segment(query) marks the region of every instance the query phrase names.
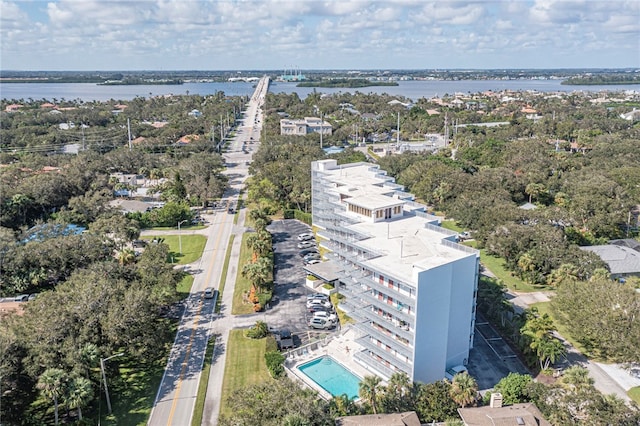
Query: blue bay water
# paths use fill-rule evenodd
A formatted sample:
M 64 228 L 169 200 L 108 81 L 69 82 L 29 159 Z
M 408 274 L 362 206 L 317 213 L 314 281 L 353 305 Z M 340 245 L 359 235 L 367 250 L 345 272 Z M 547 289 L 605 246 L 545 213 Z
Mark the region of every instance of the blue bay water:
M 142 85 L 120 86 L 103 86 L 92 83 L 0 83 L 0 98 L 10 100 L 63 100 L 101 101 L 116 100 L 129 100 L 139 97 L 149 98 L 153 96 L 194 94 L 203 95 L 211 95 L 221 91 L 230 96 L 250 96 L 254 90 L 253 84 L 244 82 L 220 82 L 202 83 L 191 82 L 180 85 Z M 302 100 L 315 91 L 319 93 L 347 93 L 386 94 L 405 97 L 415 101 L 421 98 L 430 98 L 437 96 L 452 95 L 456 93 L 476 93 L 490 90 L 495 91 L 509 90 L 518 91 L 561 92 L 614 92 L 630 90 L 640 91 L 640 85 L 567 86 L 561 85 L 561 80 L 470 80 L 448 81 L 431 80 L 415 81 L 399 81 L 397 86 L 366 87 L 357 89 L 296 87 L 296 83 L 271 82 L 270 93 L 297 93 Z

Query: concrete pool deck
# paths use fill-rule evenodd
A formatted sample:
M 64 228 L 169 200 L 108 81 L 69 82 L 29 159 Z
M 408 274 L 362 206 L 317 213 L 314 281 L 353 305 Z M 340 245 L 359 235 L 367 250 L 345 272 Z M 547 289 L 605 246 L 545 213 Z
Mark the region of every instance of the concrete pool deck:
M 364 349 L 354 341 L 358 336 L 357 332 L 350 327 L 346 327 L 339 335 L 329 337 L 290 351 L 286 355 L 285 365 L 287 373 L 292 379 L 302 383 L 308 387 L 317 391 L 326 401 L 334 397 L 322 388 L 311 379 L 299 370 L 298 367 L 320 357 L 329 356 L 360 379 L 375 374 L 353 359 L 353 354 Z

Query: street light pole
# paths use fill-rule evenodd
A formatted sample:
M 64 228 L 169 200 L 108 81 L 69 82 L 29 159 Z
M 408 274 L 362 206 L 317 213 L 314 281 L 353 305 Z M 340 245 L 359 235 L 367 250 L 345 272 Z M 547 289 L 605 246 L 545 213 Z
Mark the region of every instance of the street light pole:
M 105 372 L 105 361 L 106 361 L 115 357 L 119 357 L 124 355 L 124 353 L 119 353 L 109 357 L 100 359 L 100 363 L 102 376 L 107 404 L 108 412 L 108 414 L 111 414 L 112 412 L 111 404 L 108 389 Z
M 188 220 L 181 220 L 183 221 L 179 221 L 177 225 L 179 233 L 179 253 L 181 256 L 182 252 L 181 237 L 180 231 L 180 225 Z

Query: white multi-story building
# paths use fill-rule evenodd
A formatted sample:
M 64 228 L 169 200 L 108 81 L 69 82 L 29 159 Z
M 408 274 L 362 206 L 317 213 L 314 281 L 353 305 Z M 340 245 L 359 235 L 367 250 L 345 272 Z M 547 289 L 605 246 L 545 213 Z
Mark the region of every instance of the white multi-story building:
M 313 133 L 319 133 L 323 135 L 332 135 L 332 125 L 328 122 L 320 118 L 314 117 L 306 117 L 303 119 L 280 119 L 281 135 L 293 135 L 297 136 L 310 134 Z
M 337 164 L 334 159 L 312 162 L 312 208 L 313 220 L 322 247 L 331 251 L 324 256 L 330 260 L 338 278 L 334 280 L 339 292 L 346 297 L 339 306 L 357 322 L 355 326 L 361 336 L 357 342 L 362 350 L 354 354 L 354 358 L 371 371 L 386 379 L 396 372 L 405 372 L 411 380 L 427 383 L 443 379 L 447 368 L 466 363 L 473 342 L 479 257 L 476 250 L 456 243 L 456 233 L 439 227 L 440 218 L 425 213 L 425 206 L 413 201 L 414 197 L 376 166 L 368 163 Z

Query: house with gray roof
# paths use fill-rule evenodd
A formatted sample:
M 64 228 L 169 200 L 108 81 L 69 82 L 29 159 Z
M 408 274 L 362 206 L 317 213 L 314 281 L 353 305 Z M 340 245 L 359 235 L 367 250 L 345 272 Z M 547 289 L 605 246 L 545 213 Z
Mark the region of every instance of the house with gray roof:
M 640 276 L 640 251 L 637 251 L 627 246 L 614 244 L 602 245 L 579 247 L 583 250 L 592 252 L 596 254 L 608 265 L 612 278 L 616 279 L 631 276 Z

